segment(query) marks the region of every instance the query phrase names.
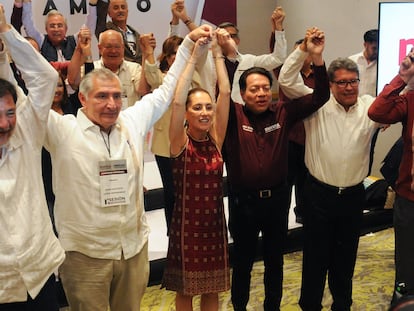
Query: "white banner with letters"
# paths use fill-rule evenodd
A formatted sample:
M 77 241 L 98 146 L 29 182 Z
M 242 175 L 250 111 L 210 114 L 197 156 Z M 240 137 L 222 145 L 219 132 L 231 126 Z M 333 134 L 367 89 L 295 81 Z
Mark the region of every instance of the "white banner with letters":
M 128 0 L 129 13 L 128 20 L 128 24 L 135 28 L 141 34 L 153 32 L 157 41 L 157 46 L 156 55 L 159 54 L 163 42 L 167 37 L 169 29 L 169 23 L 171 20 L 171 12 L 170 7 L 174 0 Z M 88 6 L 88 0 L 32 0 L 33 14 L 33 18 L 36 25 L 40 32 L 45 32 L 45 17 L 44 13 L 55 8 L 64 14 L 68 22 L 68 35 L 76 33 L 85 22 Z M 202 13 L 204 5 L 204 0 L 187 0 L 185 3 L 188 15 L 194 20 L 196 24 L 200 23 Z M 9 20 L 13 7 L 14 0 L 1 1 L 5 9 L 7 20 Z M 180 35 L 184 36 L 187 32 L 187 27 L 180 22 Z M 98 59 L 97 44 L 95 36 L 93 43 L 94 51 L 94 59 Z

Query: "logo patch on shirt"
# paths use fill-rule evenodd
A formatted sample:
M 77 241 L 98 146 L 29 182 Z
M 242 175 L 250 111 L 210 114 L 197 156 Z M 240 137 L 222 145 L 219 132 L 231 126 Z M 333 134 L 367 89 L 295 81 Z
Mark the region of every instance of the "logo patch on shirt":
M 253 127 L 246 125 L 242 125 L 242 129 L 245 131 L 249 132 L 253 132 Z
M 270 126 L 269 126 L 264 129 L 265 133 L 268 133 L 276 130 L 281 128 L 280 124 L 279 123 L 275 123 L 277 124 L 274 124 Z

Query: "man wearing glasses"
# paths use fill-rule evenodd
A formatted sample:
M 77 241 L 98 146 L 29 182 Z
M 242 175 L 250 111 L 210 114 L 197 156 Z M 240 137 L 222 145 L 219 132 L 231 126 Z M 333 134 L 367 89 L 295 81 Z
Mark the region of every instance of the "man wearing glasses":
M 368 118 L 367 111 L 374 99 L 369 95 L 358 97 L 359 75 L 357 64 L 348 58 L 338 58 L 331 63 L 328 69 L 328 76 L 330 81 L 331 97 L 325 105 L 304 121 L 306 134 L 305 151 L 305 163 L 310 173 L 305 183 L 304 238 L 302 281 L 301 295 L 299 303 L 303 310 L 322 310 L 321 303 L 325 286 L 326 274 L 329 273 L 328 283 L 333 299 L 332 310 L 350 310 L 352 303 L 352 280 L 356 257 L 365 199 L 365 191 L 362 183 L 368 172 L 371 138 L 380 125 Z M 304 85 L 299 72 L 305 57 L 298 48 L 287 59 L 280 72 L 279 84 L 286 96 L 312 93 L 313 90 Z

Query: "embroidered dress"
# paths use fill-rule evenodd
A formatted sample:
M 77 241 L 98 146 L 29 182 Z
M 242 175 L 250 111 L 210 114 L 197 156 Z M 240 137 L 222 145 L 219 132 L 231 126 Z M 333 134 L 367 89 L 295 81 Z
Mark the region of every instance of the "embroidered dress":
M 228 290 L 230 285 L 229 274 L 227 230 L 223 206 L 222 177 L 223 171 L 223 160 L 220 152 L 210 138 L 203 142 L 196 141 L 189 137 L 187 146 L 179 156 L 173 160 L 173 170 L 175 189 L 175 205 L 169 235 L 169 243 L 166 267 L 163 278 L 163 287 L 187 295 L 196 295 L 206 293 L 214 293 Z

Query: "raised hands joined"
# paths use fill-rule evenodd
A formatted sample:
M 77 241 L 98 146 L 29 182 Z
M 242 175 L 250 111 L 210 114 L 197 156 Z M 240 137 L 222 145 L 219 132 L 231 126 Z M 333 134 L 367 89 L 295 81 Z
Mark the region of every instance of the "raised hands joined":
M 308 29 L 307 29 L 304 42 L 301 45 L 301 49 L 308 52 L 312 58 L 313 64 L 319 66 L 324 64 L 323 60 L 322 55 L 325 45 L 325 33 L 317 27 L 313 27 Z
M 173 16 L 173 19 L 177 21 L 182 20 L 184 23 L 188 18 L 188 17 L 184 3 L 184 0 L 175 0 L 171 6 L 171 12 Z
M 209 48 L 209 44 L 212 39 L 212 37 L 200 37 L 195 43 L 193 51 L 191 57 L 189 61 L 191 63 L 197 63 L 198 59 L 207 52 L 208 48 Z
M 212 38 L 213 30 L 212 32 L 212 27 L 209 25 L 203 25 L 201 26 L 200 26 L 195 29 L 188 34 L 189 38 L 194 42 L 197 42 L 199 38 L 204 38 L 210 41 Z
M 311 54 L 322 54 L 325 44 L 325 36 L 324 32 L 316 27 L 312 27 L 307 30 L 305 37 L 306 50 Z
M 231 39 L 231 38 L 230 34 L 224 29 L 223 28 L 219 28 L 214 31 L 212 43 L 212 45 L 211 45 L 213 57 L 217 57 L 218 58 L 223 57 L 222 46 L 225 46 L 230 45 L 235 42 Z

